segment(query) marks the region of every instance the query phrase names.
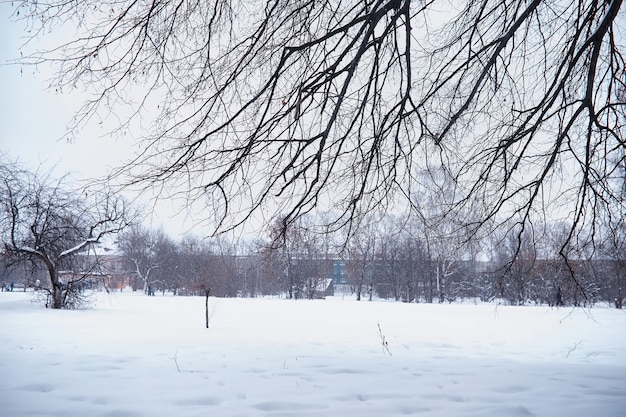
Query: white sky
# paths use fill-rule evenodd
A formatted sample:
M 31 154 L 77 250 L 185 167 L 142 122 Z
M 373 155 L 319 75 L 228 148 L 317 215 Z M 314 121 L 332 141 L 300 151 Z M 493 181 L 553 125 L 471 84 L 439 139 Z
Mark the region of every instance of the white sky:
M 0 152 L 6 154 L 10 161 L 18 161 L 29 170 L 51 171 L 57 177 L 70 173 L 72 180 L 81 181 L 104 176 L 114 167 L 132 156 L 134 139 L 113 137 L 109 133 L 111 129 L 93 122 L 78 133 L 71 142 L 64 138 L 68 124 L 84 101 L 77 92 L 58 94 L 48 89 L 52 71 L 48 65 L 38 67 L 9 64 L 20 56 L 20 49 L 25 37 L 25 23 L 12 21 L 12 5 L 2 2 L 0 9 Z M 192 223 L 183 216 L 173 219 L 177 212 L 172 202 L 163 201 L 159 204 L 152 218 L 152 227 L 162 227 L 175 239 L 188 232 Z M 195 229 L 195 233 L 201 236 L 205 232 Z
M 90 126 L 78 134 L 74 142 L 70 143 L 63 138 L 68 124 L 82 102 L 76 94 L 57 94 L 47 89 L 51 71 L 48 66 L 33 67 L 5 64 L 20 56 L 20 46 L 23 42 L 24 30 L 24 23 L 10 21 L 12 10 L 10 4 L 2 3 L 0 7 L 0 64 L 0 90 L 2 99 L 0 103 L 0 137 L 1 149 L 13 160 L 18 159 L 29 168 L 36 169 L 41 165 L 44 169 L 52 169 L 59 176 L 72 171 L 74 179 L 82 179 L 105 175 L 109 167 L 117 163 L 123 154 L 120 150 L 120 146 L 127 147 L 127 144 L 120 143 L 113 138 L 105 136 L 106 132 L 96 126 Z

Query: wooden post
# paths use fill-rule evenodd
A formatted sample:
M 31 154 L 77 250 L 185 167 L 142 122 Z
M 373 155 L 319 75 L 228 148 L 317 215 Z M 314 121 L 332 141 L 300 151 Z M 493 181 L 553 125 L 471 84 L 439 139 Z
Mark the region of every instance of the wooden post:
M 205 288 L 205 319 L 206 327 L 208 330 L 209 326 L 209 310 L 208 305 L 210 292 L 210 288 Z

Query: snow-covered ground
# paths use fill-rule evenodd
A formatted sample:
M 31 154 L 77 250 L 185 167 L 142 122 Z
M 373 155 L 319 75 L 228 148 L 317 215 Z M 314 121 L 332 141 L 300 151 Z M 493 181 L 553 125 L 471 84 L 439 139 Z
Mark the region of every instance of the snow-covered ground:
M 210 299 L 211 328 L 204 328 L 204 299 L 166 296 L 147 297 L 135 294 L 99 294 L 95 309 L 84 311 L 51 311 L 31 302 L 29 293 L 0 293 L 0 415 L 6 417 L 39 416 L 79 417 L 226 416 L 336 416 L 383 417 L 407 415 L 434 416 L 473 416 L 626 417 L 626 312 L 602 307 L 584 310 L 464 304 L 435 305 L 382 302 L 357 302 L 339 297 L 312 301 L 291 301 L 280 299 Z

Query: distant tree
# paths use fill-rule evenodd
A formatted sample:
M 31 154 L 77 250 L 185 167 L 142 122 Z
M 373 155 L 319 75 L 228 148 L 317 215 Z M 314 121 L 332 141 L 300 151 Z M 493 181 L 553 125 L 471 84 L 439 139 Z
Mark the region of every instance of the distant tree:
M 355 289 L 357 302 L 361 300 L 364 289 L 370 300 L 372 300 L 376 267 L 377 250 L 380 249 L 377 245 L 377 238 L 376 227 L 372 218 L 366 218 L 367 225 L 363 226 L 354 234 L 349 238 L 349 242 L 347 246 L 347 255 L 345 263 L 348 273 L 348 278 L 350 283 Z
M 213 254 L 207 258 L 207 263 L 210 273 L 215 283 L 214 289 L 217 296 L 234 297 L 240 295 L 242 288 L 238 278 L 237 263 L 237 255 L 234 244 L 223 237 L 217 237 L 211 243 L 211 250 Z
M 417 236 L 413 233 L 404 233 L 399 236 L 400 241 L 400 245 L 398 249 L 398 256 L 400 260 L 400 267 L 399 271 L 402 282 L 401 292 L 403 301 L 408 302 L 419 301 L 423 300 L 429 303 L 433 303 L 435 286 L 433 282 L 433 276 L 429 258 L 425 243 Z
M 375 274 L 374 287 L 378 295 L 382 297 L 393 297 L 396 301 L 410 302 L 423 300 L 432 301 L 431 280 L 431 274 L 426 246 L 421 238 L 422 234 L 419 223 L 414 216 L 384 216 L 376 226 L 376 236 L 375 261 L 372 269 Z
M 496 276 L 496 282 L 498 295 L 506 299 L 513 305 L 522 305 L 531 298 L 530 287 L 535 271 L 537 259 L 537 248 L 536 246 L 537 238 L 533 230 L 525 230 L 521 233 L 516 230 L 510 230 L 507 234 L 497 241 L 495 251 L 497 258 L 497 269 L 493 272 Z
M 423 241 L 428 259 L 429 274 L 432 276 L 438 302 L 451 301 L 466 294 L 473 285 L 471 281 L 475 272 L 475 261 L 481 250 L 481 240 L 485 235 L 502 233 L 500 229 L 506 228 L 511 222 L 503 219 L 501 225 L 494 224 L 494 219 L 482 216 L 490 210 L 479 194 L 464 196 L 465 204 L 460 207 L 457 203 L 459 193 L 464 194 L 458 182 L 458 176 L 447 167 L 441 164 L 432 164 L 417 173 L 417 179 L 412 196 L 411 203 L 418 214 L 415 218 L 419 237 Z
M 626 208 L 623 216 L 612 219 L 613 221 L 605 227 L 605 236 L 603 240 L 602 249 L 596 258 L 597 263 L 603 264 L 602 275 L 606 278 L 602 281 L 606 287 L 607 299 L 614 304 L 615 308 L 622 309 L 626 298 Z
M 156 257 L 158 260 L 158 267 L 153 270 L 152 277 L 155 282 L 155 287 L 163 293 L 168 290 L 176 294 L 179 287 L 181 279 L 180 272 L 181 263 L 180 254 L 180 245 L 164 232 L 160 229 L 157 233 L 159 236 L 154 249 Z
M 284 218 L 277 219 L 269 228 L 269 238 L 262 250 L 265 265 L 270 276 L 280 283 L 281 291 L 285 293 L 289 299 L 312 298 L 316 295 L 321 286 L 331 274 L 332 262 L 330 253 L 331 235 L 327 230 L 316 228 L 310 216 L 305 216 L 288 225 L 284 225 Z
M 247 242 L 242 242 L 234 246 L 235 260 L 235 265 L 237 280 L 238 293 L 244 297 L 254 297 L 262 293 L 261 274 L 260 275 L 262 260 L 260 256 L 257 252 L 257 242 L 253 243 Z
M 603 237 L 602 241 L 603 249 L 603 254 L 611 263 L 612 267 L 609 272 L 609 278 L 608 283 L 610 287 L 610 295 L 616 308 L 622 309 L 626 298 L 626 157 L 626 146 L 622 146 L 622 160 L 612 161 L 617 167 L 611 179 L 618 190 L 619 202 L 615 204 L 614 209 L 604 216 L 605 221 L 603 229 Z M 623 96 L 626 100 L 626 89 Z M 609 215 L 612 213 L 616 215 Z
M 578 250 L 581 246 L 573 242 L 565 247 L 563 245 L 564 235 L 567 235 L 571 229 L 571 226 L 565 222 L 552 222 L 546 225 L 546 236 L 544 240 L 537 250 L 538 256 L 543 260 L 543 264 L 538 271 L 541 282 L 541 287 L 538 293 L 538 298 L 544 302 L 554 306 L 572 304 L 576 290 L 579 285 L 572 285 L 573 261 L 578 263 L 585 258 Z
M 297 243 L 300 239 L 299 235 L 299 230 L 296 226 L 292 225 L 287 226 L 282 218 L 278 218 L 274 223 L 270 225 L 269 234 L 269 239 L 266 245 L 265 254 L 271 269 L 270 273 L 281 283 L 281 290 L 284 291 L 289 299 L 297 298 L 299 294 L 299 289 L 301 286 L 300 277 L 297 271 L 297 266 L 298 250 Z
M 234 245 L 222 238 L 200 239 L 187 235 L 181 242 L 181 260 L 182 264 L 179 268 L 188 293 L 207 296 L 207 294 L 223 297 L 233 297 L 241 294 L 243 288 L 239 279 L 237 266 L 238 258 Z
M 394 227 L 395 225 L 391 218 L 383 223 L 380 232 L 380 239 L 378 251 L 380 259 L 380 279 L 376 286 L 376 291 L 379 296 L 383 298 L 392 298 L 396 301 L 400 301 L 402 297 L 401 263 L 399 255 L 402 239 L 399 235 L 399 231 Z
M 256 245 L 257 258 L 259 263 L 258 268 L 260 275 L 260 279 L 263 283 L 263 294 L 270 295 L 277 295 L 285 293 L 285 287 L 284 283 L 285 279 L 283 258 L 281 251 L 277 250 L 277 246 L 270 243 L 269 240 L 259 240 Z
M 203 259 L 206 255 L 205 246 L 200 239 L 194 236 L 187 235 L 182 238 L 179 244 L 179 250 L 177 274 L 179 278 L 178 283 L 179 287 L 184 290 L 183 295 L 193 295 L 200 287 L 198 283 L 204 273 L 202 265 Z
M 141 283 L 143 292 L 149 295 L 161 281 L 155 273 L 156 269 L 163 267 L 171 261 L 166 258 L 165 254 L 162 250 L 166 246 L 169 239 L 162 229 L 152 230 L 139 224 L 135 224 L 122 232 L 118 238 L 118 245 L 123 256 L 133 267 L 136 277 Z
M 263 268 L 263 259 L 261 254 L 256 250 L 257 246 L 256 242 L 248 247 L 243 265 L 243 294 L 247 296 L 254 297 L 263 296 L 266 292 L 266 285 L 264 281 L 262 272 Z
M 215 262 L 213 262 L 214 256 L 211 245 L 206 242 L 201 240 L 194 236 L 187 235 L 180 241 L 179 255 L 178 259 L 179 263 L 176 268 L 176 271 L 179 276 L 178 285 L 184 288 L 183 294 L 187 295 L 204 296 L 205 300 L 205 307 L 204 311 L 205 325 L 207 329 L 210 327 L 210 312 L 209 299 L 214 293 L 215 287 L 217 286 L 216 277 L 219 273 L 216 268 Z
M 7 254 L 20 262 L 31 262 L 44 267 L 47 272 L 48 283 L 42 283 L 40 288 L 49 294 L 48 306 L 55 309 L 80 307 L 87 273 L 95 265 L 87 266 L 75 259 L 80 255 L 84 255 L 105 237 L 119 232 L 130 224 L 133 219 L 127 203 L 106 190 L 97 192 L 86 189 L 79 192 L 70 190 L 66 178 L 54 179 L 50 176 L 23 170 L 19 165 L 3 162 L 0 166 L 0 231 L 3 245 Z
M 329 234 L 327 230 L 316 228 L 310 216 L 301 217 L 294 225 L 298 229 L 298 235 L 299 241 L 297 241 L 298 259 L 298 264 L 297 268 L 298 272 L 301 277 L 301 293 L 304 299 L 312 299 L 326 290 L 325 284 L 330 275 L 331 263 L 329 256 Z

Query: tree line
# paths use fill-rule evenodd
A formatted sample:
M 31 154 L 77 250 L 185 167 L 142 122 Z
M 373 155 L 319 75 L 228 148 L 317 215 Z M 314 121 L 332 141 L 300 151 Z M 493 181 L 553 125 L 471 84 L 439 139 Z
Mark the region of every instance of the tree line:
M 419 216 L 413 210 L 397 215 L 374 212 L 364 215 L 357 229 L 331 228 L 322 220 L 328 213 L 309 214 L 289 223 L 280 217 L 267 224 L 260 237 L 253 240 L 232 242 L 223 236 L 211 237 L 186 236 L 177 241 L 161 230 L 142 225 L 138 210 L 110 190 L 72 189 L 65 178 L 55 180 L 48 175 L 26 171 L 17 164 L 0 164 L 2 208 L 0 220 L 3 247 L 0 254 L 3 280 L 11 273 L 47 294 L 46 303 L 51 308 L 79 308 L 84 302 L 84 290 L 94 285 L 101 286 L 105 281 L 94 282 L 111 271 L 101 244 L 107 236 L 122 263 L 117 270 L 127 275 L 132 288 L 150 294 L 167 291 L 179 295 L 211 295 L 227 297 L 283 296 L 294 299 L 320 297 L 332 289 L 354 295 L 357 300 L 379 298 L 408 302 L 452 302 L 465 299 L 498 300 L 517 305 L 532 303 L 559 305 L 586 306 L 599 302 L 609 302 L 622 309 L 626 284 L 626 225 L 622 217 L 607 217 L 605 226 L 579 235 L 563 247 L 564 236 L 571 232 L 571 225 L 563 221 L 504 223 L 490 227 L 490 234 L 480 235 L 468 232 L 464 221 L 451 216 L 445 205 L 447 195 L 453 192 L 453 182 L 443 182 L 437 187 L 422 187 Z
M 227 297 L 283 296 L 294 299 L 309 299 L 323 296 L 330 281 L 335 292 L 354 296 L 357 300 L 381 298 L 405 302 L 445 303 L 471 299 L 487 302 L 497 301 L 515 305 L 536 304 L 590 306 L 598 302 L 609 302 L 622 309 L 626 282 L 626 260 L 621 243 L 609 238 L 602 244 L 603 250 L 590 251 L 589 247 L 571 248 L 570 258 L 561 257 L 560 235 L 568 230 L 568 224 L 550 223 L 522 234 L 514 229 L 482 239 L 456 243 L 442 236 L 434 236 L 418 222 L 389 216 L 383 216 L 347 240 L 339 234 L 317 232 L 305 216 L 283 233 L 282 222 L 277 221 L 269 227 L 265 238 L 245 243 L 233 244 L 224 239 L 201 239 L 187 236 L 177 243 L 161 230 L 154 230 L 141 226 L 133 226 L 120 234 L 119 247 L 129 271 L 134 274 L 133 288 L 148 292 L 148 287 L 181 295 L 204 295 L 208 290 L 213 295 Z

